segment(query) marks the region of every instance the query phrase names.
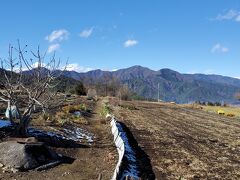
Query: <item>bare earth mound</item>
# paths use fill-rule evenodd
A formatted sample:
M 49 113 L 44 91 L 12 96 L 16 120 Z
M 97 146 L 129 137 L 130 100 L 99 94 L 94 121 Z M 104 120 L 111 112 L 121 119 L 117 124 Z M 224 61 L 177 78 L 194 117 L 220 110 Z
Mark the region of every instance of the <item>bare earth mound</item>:
M 240 179 L 240 120 L 235 118 L 230 118 L 208 113 L 202 110 L 192 109 L 188 107 L 178 105 L 162 103 L 136 102 L 122 102 L 121 106 L 112 106 L 114 110 L 114 114 L 127 125 L 132 132 L 140 147 L 149 155 L 153 169 L 157 179 L 201 179 L 205 178 L 214 179 Z

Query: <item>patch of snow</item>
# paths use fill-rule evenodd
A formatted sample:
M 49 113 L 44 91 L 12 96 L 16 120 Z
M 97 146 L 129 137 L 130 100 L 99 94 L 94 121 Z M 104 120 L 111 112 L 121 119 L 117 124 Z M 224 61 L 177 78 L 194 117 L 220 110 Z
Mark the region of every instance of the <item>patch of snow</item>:
M 54 137 L 58 139 L 70 140 L 77 141 L 81 142 L 81 141 L 85 140 L 89 143 L 93 143 L 94 136 L 93 134 L 88 132 L 88 131 L 81 128 L 75 127 L 68 127 L 70 128 L 65 128 L 64 127 L 63 132 L 45 132 L 47 131 L 40 130 L 33 128 L 28 128 L 28 133 L 33 136 L 39 137 L 46 136 L 50 137 Z M 0 120 L 0 128 L 4 128 L 11 127 L 12 125 L 10 121 L 8 120 Z
M 88 132 L 87 131 L 77 127 L 69 127 L 69 130 L 68 128 L 64 128 L 62 131 L 64 132 L 58 132 L 60 133 L 54 132 L 46 132 L 41 130 L 33 129 L 35 128 L 30 128 L 28 129 L 28 133 L 34 136 L 38 136 L 36 137 L 43 136 L 47 136 L 54 137 L 61 140 L 61 139 L 66 140 L 72 140 L 78 142 L 82 142 L 83 140 L 87 140 L 88 143 L 92 143 L 94 138 L 94 135 Z
M 116 122 L 116 125 L 118 129 L 119 133 L 120 136 L 124 143 L 125 152 L 124 153 L 124 158 L 126 158 L 128 162 L 128 168 L 124 169 L 122 176 L 122 178 L 126 177 L 127 176 L 138 179 L 140 173 L 138 169 L 139 169 L 137 161 L 136 153 L 134 149 L 129 142 L 129 140 L 127 134 L 123 129 L 120 123 Z
M 59 134 L 52 132 L 47 132 L 40 130 L 32 128 L 28 128 L 28 133 L 33 136 L 38 137 L 46 136 L 49 137 L 56 137 L 58 139 L 67 139 L 67 138 Z
M 92 143 L 93 141 L 94 135 L 83 129 L 76 127 L 72 128 L 74 129 L 63 129 L 64 133 L 64 135 L 65 135 L 70 139 L 74 140 L 75 141 L 80 141 L 78 140 L 82 141 L 80 140 L 85 139 L 88 141 L 86 142 Z

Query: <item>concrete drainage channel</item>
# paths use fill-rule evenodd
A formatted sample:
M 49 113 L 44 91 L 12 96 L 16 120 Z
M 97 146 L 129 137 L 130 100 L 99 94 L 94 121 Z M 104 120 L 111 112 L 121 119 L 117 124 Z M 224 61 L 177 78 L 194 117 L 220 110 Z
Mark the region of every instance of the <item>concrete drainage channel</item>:
M 127 176 L 130 179 L 142 179 L 151 180 L 155 179 L 155 175 L 152 169 L 151 163 L 149 158 L 147 154 L 139 147 L 137 142 L 131 132 L 125 124 L 121 122 L 117 121 L 115 117 L 107 114 L 107 118 L 111 118 L 111 125 L 112 133 L 114 137 L 114 141 L 119 155 L 119 159 L 115 169 L 114 174 L 112 178 L 112 180 L 125 180 Z

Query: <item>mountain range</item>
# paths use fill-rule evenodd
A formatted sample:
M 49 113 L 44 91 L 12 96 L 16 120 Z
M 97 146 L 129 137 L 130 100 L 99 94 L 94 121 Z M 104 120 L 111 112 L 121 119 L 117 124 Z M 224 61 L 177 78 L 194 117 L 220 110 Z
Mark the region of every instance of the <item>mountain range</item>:
M 160 99 L 166 101 L 174 101 L 178 103 L 187 103 L 195 101 L 204 101 L 219 102 L 236 103 L 237 101 L 234 97 L 235 93 L 240 91 L 240 80 L 235 78 L 218 75 L 192 74 L 182 74 L 173 70 L 169 69 L 163 69 L 156 71 L 150 69 L 145 67 L 139 66 L 134 66 L 124 69 L 120 69 L 116 71 L 109 71 L 95 70 L 84 73 L 80 73 L 73 71 L 68 71 L 64 72 L 65 76 L 72 78 L 76 80 L 80 80 L 85 82 L 90 81 L 92 82 L 102 80 L 102 81 L 106 80 L 106 77 L 114 77 L 118 79 L 121 83 L 126 85 L 134 92 L 143 97 L 153 99 L 158 99 L 158 92 L 159 90 Z
M 86 84 L 106 83 L 109 79 L 114 78 L 118 79 L 120 84 L 127 85 L 130 90 L 147 99 L 157 99 L 159 94 L 160 99 L 164 101 L 173 101 L 179 103 L 187 103 L 195 101 L 204 101 L 234 103 L 238 102 L 234 97 L 235 93 L 240 92 L 240 79 L 218 75 L 192 74 L 183 74 L 173 70 L 169 69 L 163 69 L 156 71 L 150 69 L 145 67 L 139 66 L 134 66 L 124 69 L 120 69 L 116 71 L 107 71 L 97 70 L 89 71 L 85 73 L 80 73 L 73 71 L 68 71 L 60 72 L 67 78 L 61 78 L 65 81 L 61 85 L 66 88 L 67 87 L 74 86 L 79 80 Z M 30 72 L 25 72 L 26 75 Z M 2 71 L 0 68 L 0 72 Z

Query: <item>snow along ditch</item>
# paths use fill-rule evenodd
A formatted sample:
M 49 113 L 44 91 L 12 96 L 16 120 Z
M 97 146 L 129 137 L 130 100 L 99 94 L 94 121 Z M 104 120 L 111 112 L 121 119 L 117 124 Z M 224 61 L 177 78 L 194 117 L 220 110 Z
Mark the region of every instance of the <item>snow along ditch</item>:
M 59 140 L 71 140 L 75 142 L 81 142 L 85 140 L 86 141 L 90 144 L 93 143 L 94 135 L 81 128 L 76 127 L 72 126 L 70 128 L 70 126 L 66 128 L 63 128 L 60 132 L 58 129 L 58 132 L 50 132 L 37 129 L 33 128 L 28 128 L 28 133 L 33 136 L 36 137 L 50 137 L 55 138 Z
M 110 126 L 111 124 L 111 130 L 114 137 L 114 141 L 119 155 L 119 159 L 113 174 L 112 180 L 125 180 L 127 176 L 136 179 L 142 178 L 151 180 L 155 178 L 149 158 L 143 150 L 139 147 L 137 142 L 134 138 L 127 126 L 125 125 L 121 122 L 117 121 L 115 117 L 111 115 L 107 114 L 107 118 L 111 118 Z
M 59 140 L 71 140 L 75 142 L 79 142 L 86 141 L 90 144 L 93 143 L 94 139 L 95 138 L 93 134 L 88 132 L 88 131 L 78 127 L 73 126 L 69 126 L 67 127 L 66 127 L 61 130 L 54 130 L 57 132 L 51 132 L 33 128 L 32 127 L 28 128 L 28 131 L 29 135 L 39 138 L 44 137 L 50 137 L 55 138 Z M 8 120 L 0 120 L 0 129 L 3 128 L 11 128 L 12 126 L 11 122 Z

